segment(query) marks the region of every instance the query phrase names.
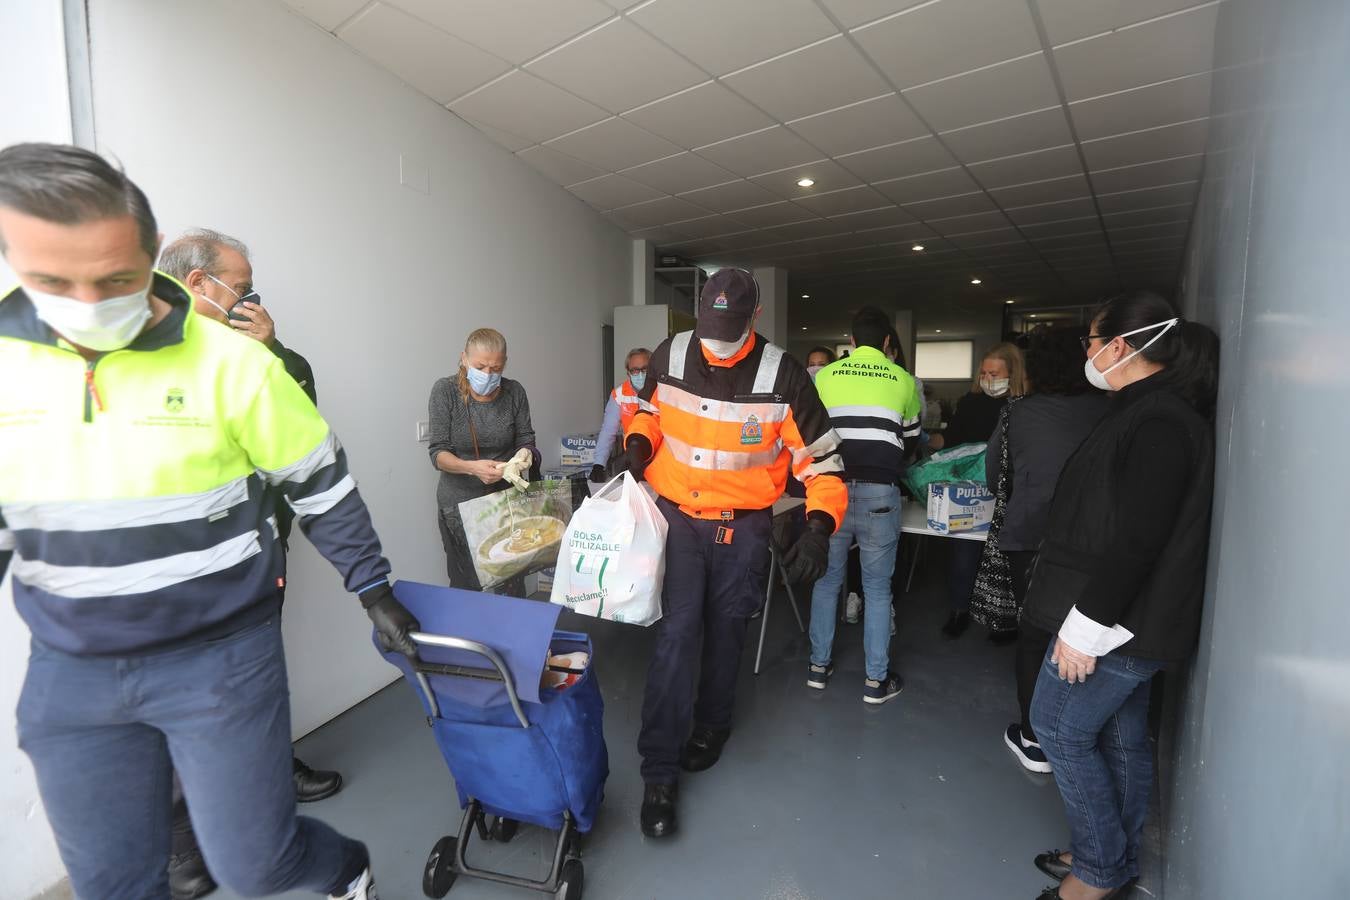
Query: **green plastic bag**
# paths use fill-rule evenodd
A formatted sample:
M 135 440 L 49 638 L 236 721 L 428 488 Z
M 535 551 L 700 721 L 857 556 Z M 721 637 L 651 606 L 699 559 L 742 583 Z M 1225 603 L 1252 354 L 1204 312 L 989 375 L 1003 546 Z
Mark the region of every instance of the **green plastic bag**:
M 927 500 L 929 484 L 941 482 L 972 481 L 986 485 L 985 465 L 986 443 L 971 443 L 935 453 L 928 460 L 910 466 L 903 475 L 902 481 L 913 497 Z

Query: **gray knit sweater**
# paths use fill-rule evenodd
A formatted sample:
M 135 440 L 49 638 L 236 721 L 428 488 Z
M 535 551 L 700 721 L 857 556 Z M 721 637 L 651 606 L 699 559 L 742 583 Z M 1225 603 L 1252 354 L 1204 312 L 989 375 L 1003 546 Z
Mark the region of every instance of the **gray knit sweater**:
M 487 459 L 506 462 L 522 447 L 529 447 L 537 459 L 536 440 L 525 390 L 519 382 L 503 377 L 500 390 L 491 401 L 479 402 L 470 397 L 467 404 L 460 397 L 457 375 L 436 380 L 429 397 L 429 452 L 433 467 L 439 451 L 447 451 L 464 460 Z M 457 511 L 458 503 L 504 489 L 510 485 L 504 481 L 485 486 L 476 476 L 441 472 L 437 492 L 438 505 L 442 511 Z M 477 453 L 469 424 L 470 415 L 477 438 Z

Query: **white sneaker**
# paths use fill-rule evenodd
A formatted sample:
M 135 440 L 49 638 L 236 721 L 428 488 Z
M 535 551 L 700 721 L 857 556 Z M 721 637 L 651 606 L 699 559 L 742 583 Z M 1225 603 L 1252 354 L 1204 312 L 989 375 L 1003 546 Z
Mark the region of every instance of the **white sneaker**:
M 330 900 L 379 900 L 375 887 L 371 871 L 368 866 L 356 881 L 349 885 L 348 891 L 341 895 L 330 895 Z
M 859 622 L 862 606 L 862 598 L 856 593 L 850 592 L 846 600 L 844 620 L 848 624 L 856 624 Z

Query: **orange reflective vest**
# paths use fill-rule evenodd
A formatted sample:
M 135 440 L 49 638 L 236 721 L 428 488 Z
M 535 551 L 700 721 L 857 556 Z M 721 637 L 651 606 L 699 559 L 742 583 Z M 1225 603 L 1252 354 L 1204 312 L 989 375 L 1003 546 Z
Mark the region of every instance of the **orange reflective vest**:
M 611 397 L 618 406 L 620 415 L 621 433 L 626 436 L 630 430 L 631 423 L 639 408 L 639 398 L 630 381 L 626 378 L 621 385 L 612 391 Z
M 704 352 L 692 331 L 680 333 L 662 343 L 652 356 L 647 383 L 639 395 L 641 406 L 627 433 L 646 436 L 655 451 L 645 476 L 657 493 L 679 506 L 689 516 L 706 519 L 734 518 L 735 511 L 769 508 L 783 493 L 789 469 L 807 486 L 807 511 L 824 511 L 839 525 L 847 508 L 847 489 L 842 480 L 843 463 L 838 451 L 839 439 L 805 369 L 781 349 L 754 333 L 735 357 L 721 361 Z

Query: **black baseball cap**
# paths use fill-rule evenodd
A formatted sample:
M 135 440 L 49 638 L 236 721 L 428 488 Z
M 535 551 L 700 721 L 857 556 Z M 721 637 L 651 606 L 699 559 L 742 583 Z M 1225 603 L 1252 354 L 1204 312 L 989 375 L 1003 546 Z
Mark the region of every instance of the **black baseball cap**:
M 699 301 L 696 334 L 699 338 L 723 341 L 734 341 L 743 335 L 759 304 L 759 287 L 753 276 L 747 271 L 736 268 L 723 268 L 714 273 L 704 285 Z

